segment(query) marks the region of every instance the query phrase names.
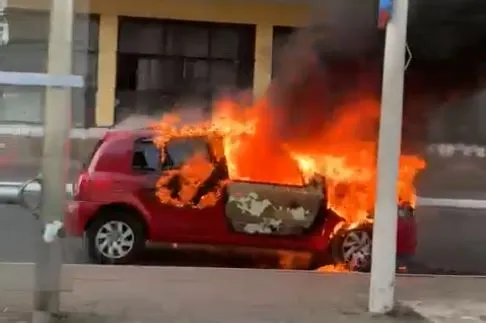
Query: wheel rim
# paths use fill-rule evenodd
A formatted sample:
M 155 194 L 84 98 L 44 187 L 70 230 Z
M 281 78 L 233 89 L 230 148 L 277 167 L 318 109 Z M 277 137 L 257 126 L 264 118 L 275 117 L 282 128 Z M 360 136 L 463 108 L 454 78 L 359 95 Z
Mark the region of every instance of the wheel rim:
M 367 231 L 361 230 L 356 230 L 348 232 L 343 240 L 342 247 L 342 251 L 343 259 L 353 270 L 357 270 L 362 269 L 368 267 L 370 263 L 371 249 L 372 243 L 370 235 Z
M 135 234 L 129 225 L 121 221 L 111 221 L 104 224 L 98 231 L 95 237 L 96 248 L 105 257 L 113 259 L 119 259 L 128 255 L 133 248 L 135 240 Z

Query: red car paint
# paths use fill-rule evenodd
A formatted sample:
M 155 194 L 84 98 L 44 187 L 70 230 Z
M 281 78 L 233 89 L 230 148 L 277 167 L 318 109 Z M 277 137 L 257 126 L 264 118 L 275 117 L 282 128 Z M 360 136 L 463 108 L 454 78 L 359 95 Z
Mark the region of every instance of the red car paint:
M 103 216 L 103 210 L 116 207 L 128 208 L 137 213 L 145 228 L 147 240 L 158 242 L 220 245 L 248 247 L 259 247 L 267 249 L 285 249 L 307 251 L 314 253 L 325 252 L 329 249 L 333 229 L 340 222 L 340 218 L 331 213 L 319 218 L 309 232 L 301 236 L 287 236 L 253 235 L 235 232 L 229 227 L 225 213 L 224 201 L 220 200 L 215 206 L 201 209 L 189 208 L 181 208 L 161 204 L 154 193 L 154 184 L 160 174 L 138 172 L 132 169 L 132 159 L 135 140 L 152 135 L 147 131 L 118 131 L 107 133 L 101 141 L 93 155 L 89 164 L 79 176 L 74 186 L 73 199 L 69 206 L 65 219 L 65 227 L 68 235 L 81 237 L 95 218 Z M 414 216 L 398 218 L 397 256 L 410 256 L 414 254 L 416 246 L 416 230 Z

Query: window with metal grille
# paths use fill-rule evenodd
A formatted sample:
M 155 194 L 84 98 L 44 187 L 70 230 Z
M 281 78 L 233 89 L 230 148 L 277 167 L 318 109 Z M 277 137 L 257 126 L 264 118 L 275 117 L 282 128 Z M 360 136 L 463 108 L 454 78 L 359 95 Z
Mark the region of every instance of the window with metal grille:
M 49 29 L 49 12 L 43 11 L 13 9 L 9 8 L 5 13 L 9 23 L 10 40 L 8 45 L 0 47 L 0 71 L 47 73 L 47 60 Z M 95 100 L 97 85 L 97 69 L 99 18 L 95 15 L 77 14 L 73 28 L 73 53 L 72 64 L 73 74 L 85 76 L 86 88 L 72 89 L 72 111 L 73 127 L 88 127 L 94 123 Z M 0 121 L 7 122 L 32 123 L 43 123 L 43 111 L 45 87 L 32 87 L 0 85 Z
M 124 17 L 120 19 L 119 30 L 117 78 L 116 92 L 117 98 L 116 117 L 117 123 L 133 113 L 152 115 L 158 115 L 171 108 L 178 103 L 189 100 L 190 104 L 201 106 L 210 112 L 210 103 L 220 91 L 228 89 L 242 89 L 251 87 L 253 79 L 254 43 L 255 27 L 249 25 L 196 22 L 185 22 L 169 20 L 159 20 Z

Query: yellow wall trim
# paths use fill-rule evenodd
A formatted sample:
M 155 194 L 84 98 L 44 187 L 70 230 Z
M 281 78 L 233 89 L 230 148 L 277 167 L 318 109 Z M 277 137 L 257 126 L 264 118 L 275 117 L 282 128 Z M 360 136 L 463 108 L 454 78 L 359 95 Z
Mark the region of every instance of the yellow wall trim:
M 98 70 L 98 87 L 95 120 L 97 126 L 112 126 L 115 118 L 115 97 L 118 32 L 118 16 L 125 16 L 181 20 L 252 24 L 256 27 L 254 78 L 254 95 L 258 96 L 263 94 L 271 80 L 272 60 L 273 26 L 292 26 L 297 27 L 304 26 L 308 23 L 309 9 L 307 4 L 272 2 L 267 0 L 137 0 L 75 0 L 75 7 L 77 12 L 88 12 L 100 15 Z M 8 3 L 9 7 L 40 10 L 49 10 L 52 0 L 15 0 Z
M 100 15 L 99 42 L 98 69 L 98 89 L 96 99 L 96 106 L 95 121 L 97 126 L 109 126 L 114 125 L 116 76 L 117 58 L 118 28 L 118 17 L 111 15 Z
M 8 8 L 26 9 L 37 10 L 42 11 L 51 9 L 52 0 L 11 0 L 7 3 Z M 76 12 L 89 12 L 91 5 L 91 0 L 75 0 L 75 8 Z M 100 0 L 95 0 L 98 1 Z
M 92 13 L 111 15 L 121 15 L 183 20 L 204 21 L 255 24 L 264 24 L 284 26 L 304 26 L 308 21 L 309 12 L 306 4 L 272 2 L 264 0 L 148 0 L 139 0 L 135 1 L 129 0 L 76 0 L 76 7 L 78 11 L 84 11 L 89 7 Z M 47 0 L 16 0 L 9 3 L 9 7 L 39 9 L 48 9 L 51 1 Z
M 255 46 L 255 58 L 254 69 L 253 92 L 254 97 L 258 97 L 264 94 L 271 81 L 272 67 L 273 27 L 273 25 L 263 24 L 256 25 Z

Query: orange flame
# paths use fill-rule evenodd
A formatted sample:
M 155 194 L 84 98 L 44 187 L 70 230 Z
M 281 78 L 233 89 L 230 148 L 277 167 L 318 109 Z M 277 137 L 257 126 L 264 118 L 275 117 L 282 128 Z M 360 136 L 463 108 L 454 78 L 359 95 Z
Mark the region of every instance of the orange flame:
M 354 136 L 363 121 L 363 111 L 378 111 L 379 106 L 377 102 L 363 100 L 341 114 L 334 121 L 333 125 L 311 136 L 310 140 L 281 141 L 276 143 L 269 131 L 266 111 L 270 108 L 266 100 L 261 100 L 253 107 L 245 107 L 227 99 L 216 102 L 212 121 L 197 124 L 179 125 L 180 120 L 174 115 L 165 116 L 160 123 L 153 126 L 157 133 L 155 143 L 161 150 L 171 138 L 205 136 L 222 138 L 223 150 L 218 157 L 225 157 L 230 180 L 238 180 L 280 184 L 303 185 L 318 176 L 325 178 L 327 189 L 329 207 L 350 223 L 363 221 L 373 208 L 375 196 L 376 164 L 376 143 L 372 141 L 363 141 Z M 206 180 L 214 169 L 214 165 L 201 155 L 195 155 L 178 170 L 168 171 L 159 181 L 157 194 L 162 202 L 178 206 L 191 205 L 191 200 L 200 184 Z M 399 177 L 397 182 L 398 200 L 414 203 L 415 195 L 413 181 L 418 171 L 425 167 L 425 162 L 417 156 L 403 155 L 400 159 Z M 225 183 L 221 184 L 202 198 L 196 207 L 207 207 L 215 204 Z M 176 174 L 182 178 L 181 187 L 176 197 L 171 196 L 171 192 L 165 187 L 169 180 Z
M 376 177 L 376 151 L 377 127 L 379 116 L 379 102 L 373 96 L 361 93 L 369 91 L 368 86 L 357 85 L 351 93 L 338 102 L 331 86 L 333 74 L 327 74 L 318 69 L 314 59 L 308 64 L 300 59 L 299 66 L 271 84 L 266 95 L 250 106 L 231 98 L 227 98 L 216 101 L 212 110 L 212 120 L 195 124 L 184 124 L 174 115 L 165 116 L 154 128 L 156 133 L 156 145 L 162 150 L 171 138 L 205 136 L 212 138 L 221 138 L 220 144 L 215 144 L 216 160 L 211 162 L 201 158 L 191 159 L 179 169 L 168 172 L 159 182 L 158 196 L 164 203 L 202 207 L 214 205 L 219 197 L 225 182 L 221 182 L 195 204 L 190 197 L 215 169 L 215 163 L 226 162 L 229 180 L 234 180 L 303 186 L 313 180 L 323 178 L 326 184 L 328 206 L 349 223 L 356 223 L 367 219 L 374 206 Z M 397 183 L 397 201 L 415 203 L 414 177 L 425 165 L 424 160 L 415 155 L 401 155 Z M 178 195 L 165 188 L 168 181 L 175 176 L 182 178 Z

